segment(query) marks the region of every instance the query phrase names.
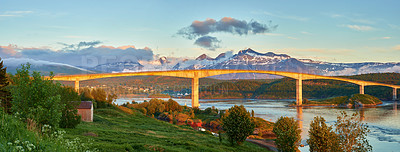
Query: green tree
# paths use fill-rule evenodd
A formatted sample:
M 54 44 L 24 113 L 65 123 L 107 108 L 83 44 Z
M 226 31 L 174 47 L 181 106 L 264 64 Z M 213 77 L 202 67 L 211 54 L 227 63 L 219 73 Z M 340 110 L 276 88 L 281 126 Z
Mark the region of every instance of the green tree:
M 275 141 L 276 146 L 277 144 L 277 149 L 281 152 L 294 152 L 297 150 L 301 140 L 301 130 L 299 127 L 298 123 L 293 117 L 289 118 L 290 117 L 280 117 L 274 125 L 273 129 L 273 133 L 275 133 L 277 137 Z
M 372 151 L 372 147 L 368 142 L 366 138 L 368 132 L 370 132 L 367 125 L 361 122 L 359 118 L 358 117 L 359 113 L 354 113 L 350 116 L 344 111 L 342 111 L 340 115 L 337 118 L 337 120 L 335 124 L 336 130 L 335 130 L 338 136 L 339 142 L 339 148 L 346 152 L 359 151 L 365 152 L 366 151 Z
M 316 116 L 310 124 L 309 137 L 308 141 L 307 139 L 307 144 L 308 142 L 310 148 L 310 152 L 325 152 L 330 151 L 332 152 L 337 151 L 341 151 L 337 148 L 339 148 L 338 138 L 335 132 L 333 131 L 331 126 L 327 126 L 323 117 L 317 116 Z
M 77 107 L 79 106 L 81 99 L 80 101 L 80 97 L 76 91 L 71 87 L 60 87 L 58 93 L 59 94 L 61 95 L 61 104 L 65 105 L 62 109 L 62 115 L 60 123 L 60 127 L 65 128 L 75 128 L 75 126 L 79 124 L 81 120 L 81 116 L 77 114 Z
M 59 83 L 53 83 L 53 81 L 45 79 L 40 73 L 34 71 L 31 75 L 29 74 L 30 64 L 22 65 L 22 68 L 18 69 L 16 74 L 13 78 L 13 85 L 11 88 L 12 98 L 12 111 L 19 114 L 20 117 L 27 120 L 28 119 L 32 120 L 41 125 L 46 124 L 50 125 L 54 127 L 58 127 L 61 119 L 62 113 L 61 111 L 64 106 L 61 102 L 61 97 L 58 93 Z M 49 77 L 53 77 L 52 72 Z
M 11 111 L 11 94 L 8 88 L 7 87 L 9 84 L 9 80 L 7 76 L 6 69 L 7 68 L 3 66 L 3 60 L 2 62 L 0 57 L 0 59 L 0 94 L 0 106 L 3 107 L 4 111 L 8 113 L 12 112 Z
M 253 133 L 255 126 L 253 119 L 250 117 L 250 113 L 246 111 L 246 110 L 243 105 L 238 106 L 234 105 L 233 107 L 229 109 L 229 110 L 222 119 L 222 126 L 228 137 L 228 139 L 232 145 L 237 144 L 239 145 L 244 142 L 247 137 L 251 134 Z

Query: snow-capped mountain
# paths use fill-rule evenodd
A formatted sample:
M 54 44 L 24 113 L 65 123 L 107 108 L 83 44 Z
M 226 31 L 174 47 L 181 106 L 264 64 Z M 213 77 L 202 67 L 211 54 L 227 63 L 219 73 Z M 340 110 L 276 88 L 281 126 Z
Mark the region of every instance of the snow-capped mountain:
M 91 70 L 98 71 L 106 73 L 121 72 L 133 72 L 142 71 L 142 70 L 144 66 L 138 62 L 128 61 L 126 62 L 118 62 L 103 64 L 98 65 L 92 68 L 91 69 Z
M 350 75 L 382 72 L 400 72 L 400 63 L 378 63 L 374 62 L 356 63 L 332 63 L 319 61 L 315 61 L 310 59 L 299 59 L 293 58 L 285 54 L 276 54 L 272 52 L 264 53 L 260 53 L 250 49 L 246 49 L 238 52 L 238 53 L 228 57 L 222 54 L 215 58 L 211 58 L 204 54 L 193 60 L 184 61 L 176 64 L 173 69 L 177 70 L 184 69 L 235 69 L 258 70 L 283 71 L 296 72 L 313 74 L 337 76 L 338 75 Z M 265 78 L 267 75 L 253 74 L 233 74 L 222 77 L 227 78 L 234 78 L 239 76 L 249 78 Z

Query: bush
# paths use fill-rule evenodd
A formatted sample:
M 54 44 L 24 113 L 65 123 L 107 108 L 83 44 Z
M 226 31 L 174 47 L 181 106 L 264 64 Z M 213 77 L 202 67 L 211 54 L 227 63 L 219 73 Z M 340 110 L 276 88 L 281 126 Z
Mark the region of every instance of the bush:
M 339 151 L 338 147 L 339 147 L 337 135 L 336 135 L 331 126 L 327 126 L 325 122 L 325 118 L 321 117 L 318 116 L 313 118 L 315 119 L 310 123 L 309 138 L 306 143 L 308 143 L 310 148 L 310 152 L 314 152 Z
M 301 130 L 298 125 L 297 121 L 295 121 L 293 117 L 289 118 L 290 117 L 280 117 L 274 125 L 273 129 L 273 133 L 275 133 L 277 137 L 275 141 L 278 150 L 284 152 L 295 152 L 297 149 L 300 143 L 301 137 L 300 132 L 301 134 Z
M 350 116 L 345 112 L 343 110 L 340 115 L 337 118 L 337 120 L 335 124 L 336 130 L 335 130 L 338 136 L 339 142 L 339 148 L 344 151 L 372 151 L 372 147 L 368 142 L 366 138 L 368 132 L 370 132 L 370 131 L 366 125 L 360 121 L 358 117 L 358 113 L 355 113 Z
M 249 112 L 247 112 L 243 105 L 239 106 L 236 105 L 229 109 L 230 110 L 226 114 L 222 119 L 222 126 L 228 137 L 228 139 L 232 145 L 237 144 L 239 145 L 244 142 L 247 137 L 254 132 L 255 125 L 251 117 Z
M 183 108 L 175 101 L 171 99 L 168 100 L 168 101 L 164 103 L 165 107 L 165 111 L 176 111 L 181 112 Z
M 77 107 L 79 106 L 80 102 L 80 97 L 76 91 L 71 87 L 60 87 L 58 93 L 59 94 L 61 95 L 61 104 L 62 104 L 66 105 L 62 108 L 62 115 L 61 120 L 59 126 L 62 128 L 74 128 L 79 124 L 81 120 L 81 116 L 77 114 Z
M 32 119 L 37 123 L 41 125 L 46 124 L 56 127 L 58 127 L 61 120 L 62 112 L 61 110 L 63 109 L 65 105 L 61 103 L 61 97 L 58 93 L 59 83 L 54 84 L 52 80 L 48 80 L 44 79 L 40 73 L 34 71 L 31 76 L 29 73 L 30 64 L 22 65 L 22 69 L 17 69 L 17 73 L 13 79 L 14 84 L 11 88 L 12 98 L 13 96 L 12 105 L 12 111 L 18 114 L 21 118 L 25 119 Z M 54 76 L 51 72 L 50 77 Z

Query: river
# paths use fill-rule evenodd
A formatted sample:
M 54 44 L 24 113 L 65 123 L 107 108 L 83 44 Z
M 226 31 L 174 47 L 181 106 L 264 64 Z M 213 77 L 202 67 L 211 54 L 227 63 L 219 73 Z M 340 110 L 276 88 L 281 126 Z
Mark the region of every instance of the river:
M 254 110 L 255 116 L 260 117 L 266 120 L 275 122 L 280 116 L 287 116 L 296 118 L 302 125 L 302 143 L 306 147 L 300 147 L 300 151 L 308 151 L 309 147 L 307 145 L 306 140 L 308 136 L 309 125 L 314 116 L 323 116 L 329 125 L 333 125 L 340 111 L 345 111 L 349 114 L 356 112 L 360 112 L 360 119 L 369 126 L 370 132 L 367 137 L 370 143 L 373 147 L 373 151 L 380 152 L 400 152 L 400 115 L 397 110 L 400 105 L 396 102 L 388 101 L 383 102 L 384 107 L 374 108 L 350 109 L 319 107 L 306 108 L 298 107 L 287 107 L 288 104 L 295 100 L 270 100 L 248 99 L 224 99 L 222 100 L 200 100 L 200 102 L 215 101 L 224 101 L 222 102 L 200 103 L 200 108 L 203 109 L 214 106 L 216 108 L 220 110 L 228 109 L 234 105 L 244 105 L 248 111 Z M 117 99 L 116 103 L 119 104 L 125 103 L 134 100 L 137 102 L 142 102 L 145 100 L 150 100 L 147 98 L 123 98 Z M 175 99 L 179 104 L 184 105 L 191 106 L 191 99 Z

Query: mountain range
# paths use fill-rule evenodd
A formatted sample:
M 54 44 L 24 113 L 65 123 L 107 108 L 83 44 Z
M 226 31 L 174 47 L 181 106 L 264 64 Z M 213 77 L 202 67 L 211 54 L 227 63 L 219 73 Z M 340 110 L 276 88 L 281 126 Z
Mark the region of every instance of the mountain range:
M 169 57 L 160 57 L 152 61 L 140 61 L 134 62 L 130 61 L 124 62 L 117 62 L 102 64 L 92 67 L 78 67 L 65 64 L 46 61 L 42 61 L 27 59 L 26 60 L 31 63 L 35 70 L 44 71 L 53 71 L 57 74 L 109 73 L 114 72 L 129 72 L 144 71 L 167 70 L 207 69 L 234 69 L 257 70 L 284 71 L 333 76 L 342 75 L 351 75 L 371 73 L 378 73 L 393 72 L 400 73 L 400 63 L 383 63 L 375 62 L 353 63 L 333 63 L 320 61 L 316 61 L 309 59 L 297 59 L 285 54 L 276 54 L 272 52 L 262 53 L 250 49 L 242 50 L 235 54 L 226 52 L 218 55 L 217 57 L 213 58 L 205 54 L 200 55 L 196 58 L 192 59 Z M 261 74 L 230 74 L 226 75 L 217 76 L 214 78 L 227 79 L 245 78 L 249 79 L 272 78 L 276 78 L 276 76 Z M 19 58 L 17 63 L 16 59 L 4 59 L 5 64 L 11 73 L 15 72 L 15 70 L 24 60 Z

